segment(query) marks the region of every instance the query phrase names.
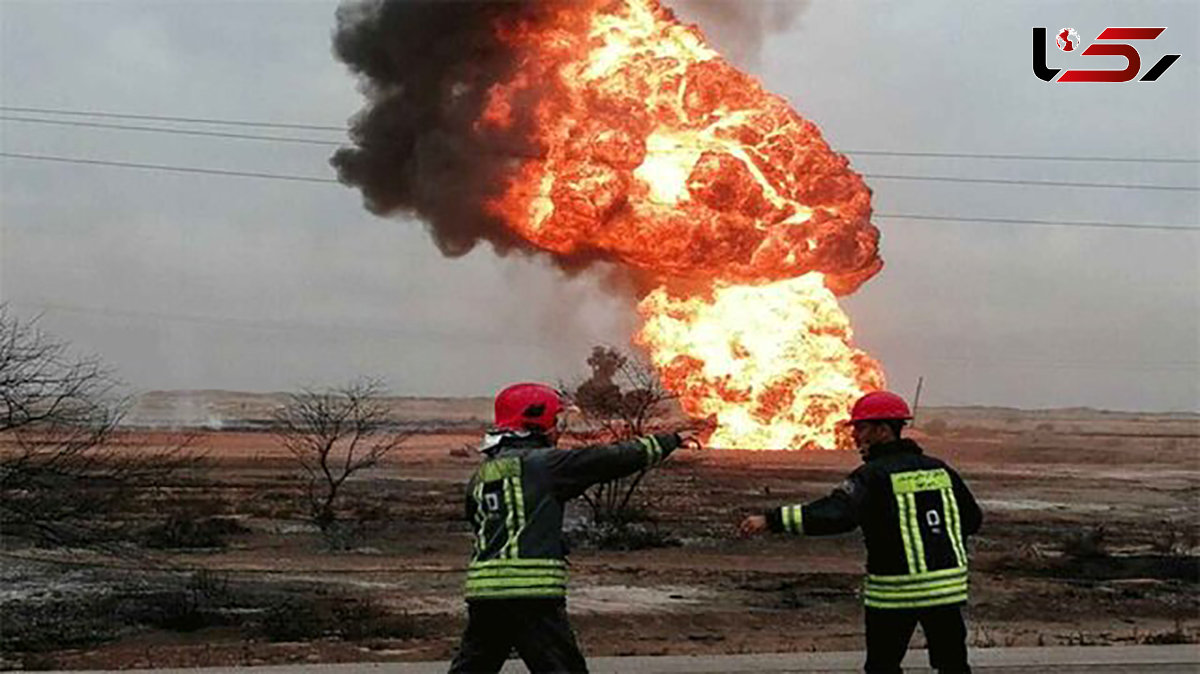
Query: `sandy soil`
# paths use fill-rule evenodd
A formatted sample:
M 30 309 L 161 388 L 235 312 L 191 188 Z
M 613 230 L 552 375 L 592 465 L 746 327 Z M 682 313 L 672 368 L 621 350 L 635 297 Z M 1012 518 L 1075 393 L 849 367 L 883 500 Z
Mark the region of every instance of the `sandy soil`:
M 445 401 L 422 409 L 430 418 L 453 419 L 446 431 L 415 435 L 402 450 L 350 483 L 344 514 L 364 523 L 335 550 L 303 519 L 293 465 L 266 432 L 205 431 L 198 440 L 209 456 L 208 467 L 143 498 L 135 516 L 150 526 L 172 512 L 239 523 L 222 548 L 162 551 L 122 558 L 8 546 L 0 557 L 0 601 L 9 652 L 0 659 L 8 667 L 108 668 L 289 662 L 449 658 L 465 618 L 459 591 L 470 540 L 461 516 L 463 484 L 478 459 L 464 448 L 478 437 L 461 429 L 478 408 Z M 1153 416 L 1075 410 L 1038 412 L 974 409 L 927 410 L 912 437 L 959 468 L 985 507 L 985 529 L 974 539 L 969 618 L 975 647 L 1195 641 L 1199 629 L 1197 543 L 1200 503 L 1200 418 L 1185 415 Z M 726 653 L 856 649 L 861 646 L 860 582 L 864 552 L 857 534 L 823 539 L 736 539 L 735 526 L 745 514 L 821 496 L 857 465 L 856 453 L 709 451 L 681 452 L 647 480 L 642 504 L 655 520 L 651 526 L 675 545 L 631 551 L 578 548 L 572 558 L 570 610 L 581 642 L 589 655 Z

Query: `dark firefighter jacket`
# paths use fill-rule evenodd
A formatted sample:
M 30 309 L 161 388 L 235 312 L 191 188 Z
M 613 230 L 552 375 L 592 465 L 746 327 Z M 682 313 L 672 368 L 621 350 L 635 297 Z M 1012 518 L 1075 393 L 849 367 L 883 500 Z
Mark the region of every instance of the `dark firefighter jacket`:
M 827 496 L 808 504 L 785 506 L 766 513 L 771 530 L 802 535 L 826 535 L 844 533 L 861 526 L 867 550 L 867 577 L 864 589 L 864 600 L 867 607 L 890 609 L 918 608 L 966 602 L 968 586 L 968 563 L 965 537 L 978 532 L 983 515 L 967 486 L 953 469 L 938 459 L 924 455 L 919 445 L 909 439 L 872 446 L 865 462 Z
M 678 436 L 672 433 L 639 438 L 611 445 L 565 450 L 551 447 L 543 436 L 506 435 L 472 476 L 467 489 L 466 514 L 474 529 L 475 547 L 468 569 L 465 591 L 467 600 L 565 597 L 567 575 L 565 558 L 567 550 L 562 533 L 564 504 L 594 484 L 620 478 L 657 465 L 681 444 Z

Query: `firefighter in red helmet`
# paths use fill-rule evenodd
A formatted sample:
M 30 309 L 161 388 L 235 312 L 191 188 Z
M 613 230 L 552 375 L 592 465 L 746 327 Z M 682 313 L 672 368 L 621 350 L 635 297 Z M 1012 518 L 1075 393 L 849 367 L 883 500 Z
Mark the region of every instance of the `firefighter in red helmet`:
M 468 483 L 465 514 L 473 529 L 475 543 L 464 588 L 468 605 L 468 621 L 459 650 L 451 666 L 450 673 L 498 672 L 513 648 L 533 673 L 588 671 L 565 613 L 567 547 L 562 534 L 564 504 L 594 484 L 623 477 L 658 465 L 686 439 L 677 433 L 658 434 L 609 445 L 567 450 L 557 448 L 560 414 L 567 405 L 561 393 L 541 383 L 522 383 L 507 387 L 496 396 L 494 428 L 486 434 L 479 450 L 486 456 Z
M 939 672 L 969 672 L 965 624 L 960 610 L 967 600 L 968 564 L 966 537 L 978 532 L 983 516 L 967 485 L 949 465 L 925 454 L 918 444 L 900 435 L 911 414 L 903 398 L 887 391 L 875 391 L 862 396 L 851 409 L 852 436 L 865 462 L 827 496 L 807 504 L 788 505 L 746 518 L 739 529 L 744 536 L 768 531 L 815 536 L 845 533 L 861 526 L 867 550 L 867 576 L 864 589 L 867 653 L 865 672 L 897 673 L 916 625 L 921 624 L 927 641 L 931 666 Z

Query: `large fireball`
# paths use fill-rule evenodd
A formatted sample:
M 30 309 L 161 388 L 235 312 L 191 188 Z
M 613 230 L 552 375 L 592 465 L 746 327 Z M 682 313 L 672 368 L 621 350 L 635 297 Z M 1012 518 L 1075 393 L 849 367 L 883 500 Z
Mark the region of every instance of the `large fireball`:
M 653 289 L 638 305 L 645 324 L 636 337 L 688 414 L 715 422 L 713 445 L 750 448 L 831 448 L 849 445 L 840 425 L 857 395 L 884 386 L 880 365 L 852 346 L 850 325 L 834 297 L 852 292 L 881 269 L 877 230 L 871 223 L 870 191 L 845 157 L 829 149 L 817 127 L 709 47 L 698 29 L 682 24 L 656 0 L 546 0 L 539 2 L 390 2 L 342 12 L 335 44 L 342 57 L 368 81 L 365 91 L 373 102 L 354 128 L 357 146 L 334 157 L 342 179 L 361 186 L 373 211 L 413 210 L 426 220 L 443 251 L 458 255 L 485 238 L 501 250 L 518 245 L 550 254 L 568 267 L 600 259 L 626 266 Z

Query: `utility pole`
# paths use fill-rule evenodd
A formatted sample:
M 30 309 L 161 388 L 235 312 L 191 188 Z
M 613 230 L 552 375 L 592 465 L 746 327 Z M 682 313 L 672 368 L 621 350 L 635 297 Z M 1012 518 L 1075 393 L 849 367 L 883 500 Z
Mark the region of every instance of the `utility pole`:
M 919 376 L 914 398 L 912 414 L 913 416 L 912 423 L 915 428 L 919 407 L 920 399 L 923 383 L 923 376 Z

